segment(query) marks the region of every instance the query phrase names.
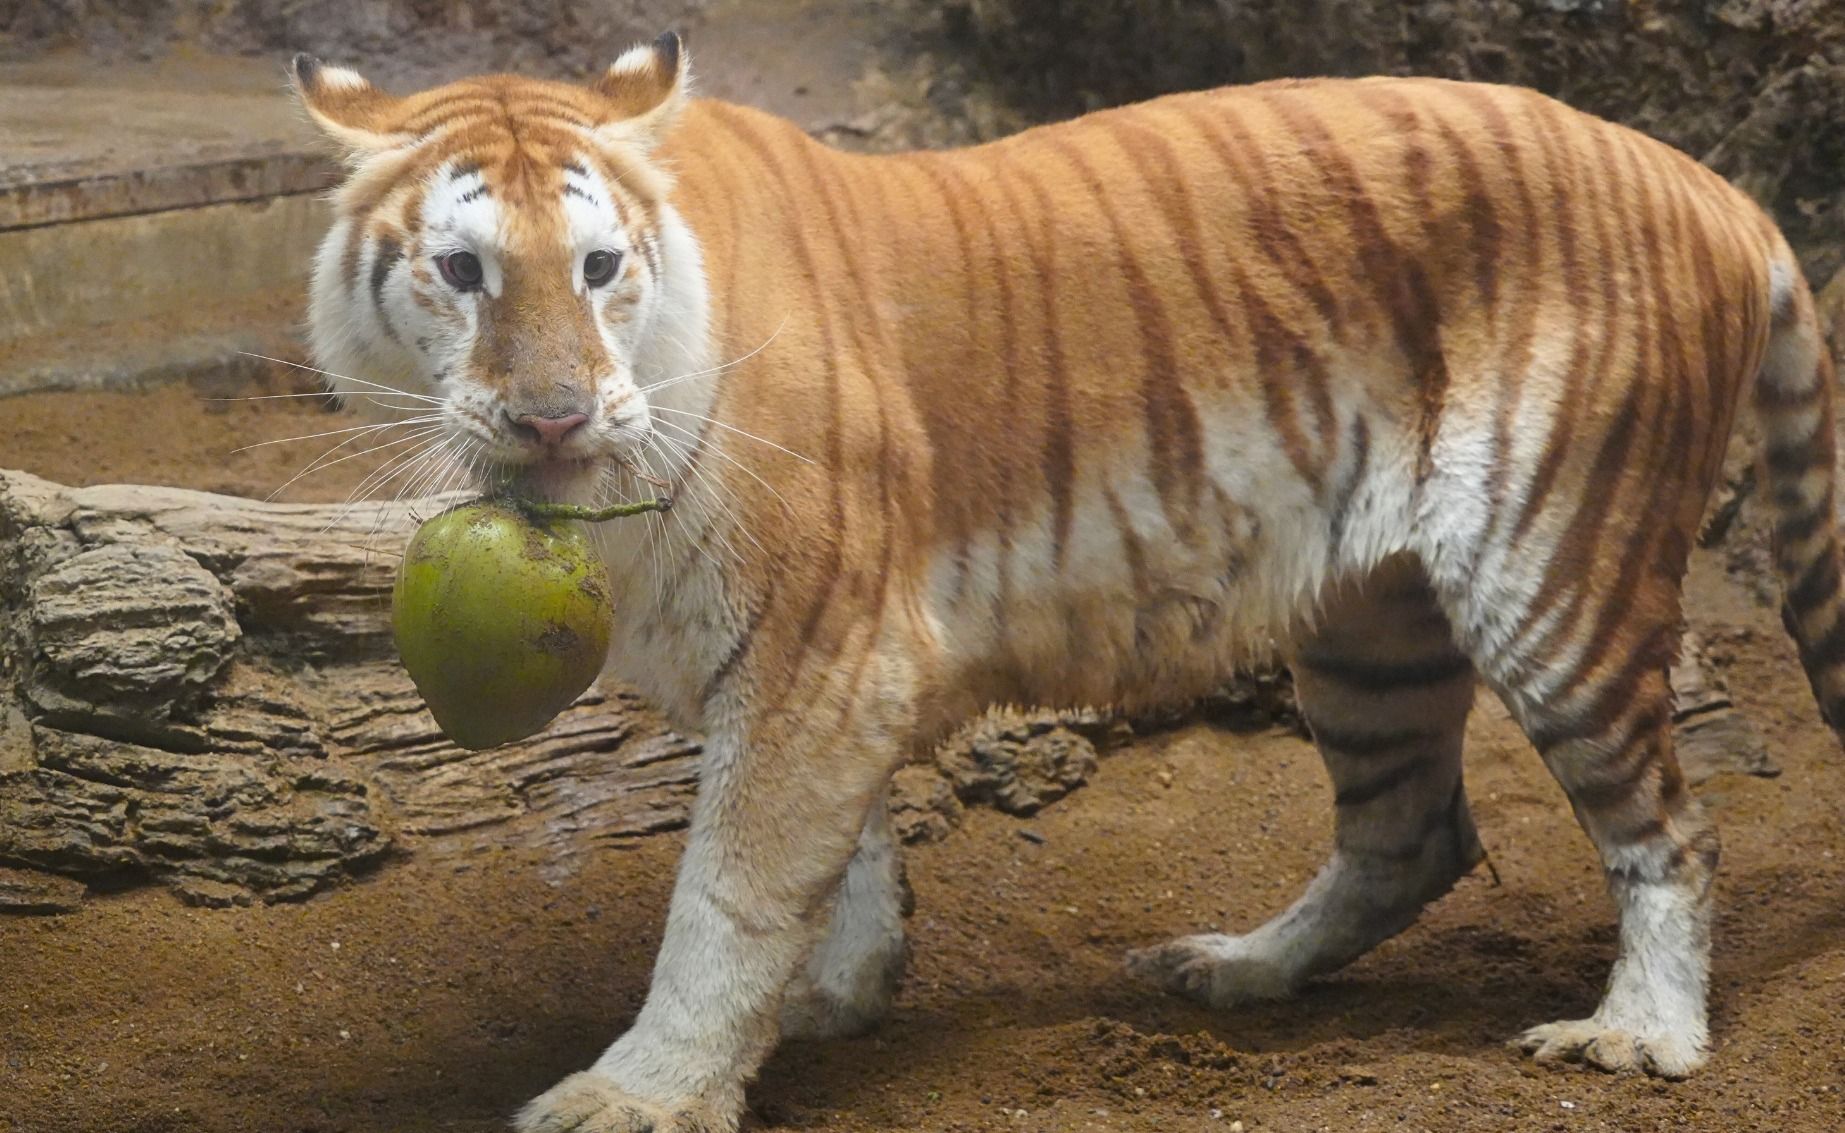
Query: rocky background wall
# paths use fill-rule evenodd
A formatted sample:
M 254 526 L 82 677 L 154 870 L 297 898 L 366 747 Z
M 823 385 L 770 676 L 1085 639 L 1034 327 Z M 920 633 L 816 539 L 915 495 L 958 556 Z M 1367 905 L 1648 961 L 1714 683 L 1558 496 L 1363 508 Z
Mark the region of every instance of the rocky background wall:
M 1059 116 L 1182 89 L 1309 75 L 1417 74 L 1528 85 L 1669 142 L 1737 182 L 1773 210 L 1817 286 L 1845 265 L 1845 3 L 1833 0 L 1133 0 L 952 0 L 942 15 L 946 33 L 973 47 L 980 75 L 1033 116 Z
M 606 62 L 623 48 L 696 18 L 706 0 L 0 0 L 0 59 L 25 56 L 48 48 L 77 47 L 101 58 L 150 57 L 180 46 L 206 52 L 291 54 L 300 50 L 350 62 L 389 61 L 396 73 L 411 76 L 484 67 L 547 72 L 578 70 Z

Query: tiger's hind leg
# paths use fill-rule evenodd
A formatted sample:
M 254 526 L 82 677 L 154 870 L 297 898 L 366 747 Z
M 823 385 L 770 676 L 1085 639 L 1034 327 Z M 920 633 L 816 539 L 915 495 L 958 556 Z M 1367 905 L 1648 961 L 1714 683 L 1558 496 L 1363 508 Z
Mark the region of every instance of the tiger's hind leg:
M 1643 1071 L 1668 1078 L 1683 1078 L 1704 1064 L 1707 1050 L 1707 997 L 1712 883 L 1718 859 L 1717 835 L 1688 789 L 1674 755 L 1667 670 L 1679 644 L 1676 580 L 1664 571 L 1652 584 L 1618 598 L 1583 592 L 1568 596 L 1581 605 L 1574 632 L 1560 627 L 1563 618 L 1525 616 L 1526 626 L 1550 623 L 1550 629 L 1522 632 L 1531 642 L 1474 654 L 1477 665 L 1502 697 L 1568 796 L 1573 810 L 1597 850 L 1619 915 L 1619 951 L 1600 1005 L 1591 1017 L 1533 1027 L 1513 1043 L 1542 1060 L 1579 1060 L 1609 1071 Z M 1490 597 L 1475 593 L 1457 610 L 1457 623 L 1477 614 Z M 1516 605 L 1500 601 L 1497 614 Z
M 890 826 L 887 795 L 872 807 L 831 908 L 827 928 L 784 994 L 780 1030 L 783 1038 L 827 1038 L 859 1035 L 874 1027 L 890 1009 L 908 955 L 903 922 L 908 913 L 909 891 L 904 879 L 901 853 Z
M 1597 848 L 1620 916 L 1619 950 L 1602 1002 L 1592 1017 L 1533 1027 L 1516 1044 L 1541 1059 L 1581 1060 L 1611 1071 L 1642 1070 L 1668 1078 L 1683 1078 L 1704 1064 L 1708 1041 L 1706 1013 L 1711 911 L 1710 890 L 1718 859 L 1717 835 L 1688 790 L 1673 753 L 1668 689 L 1662 660 L 1659 670 L 1643 676 L 1623 707 L 1534 711 L 1526 730 L 1567 792 L 1576 814 Z M 1623 697 L 1616 679 L 1596 685 L 1589 701 Z
M 1129 956 L 1130 972 L 1170 990 L 1218 1006 L 1289 995 L 1311 976 L 1341 967 L 1412 924 L 1427 903 L 1442 895 L 1483 857 L 1466 803 L 1461 774 L 1462 735 L 1475 690 L 1474 667 L 1456 647 L 1445 618 L 1413 557 L 1399 557 L 1331 596 L 1315 629 L 1301 639 L 1292 660 L 1298 696 L 1335 789 L 1335 847 L 1332 857 L 1293 906 L 1245 936 L 1209 934 L 1186 937 Z

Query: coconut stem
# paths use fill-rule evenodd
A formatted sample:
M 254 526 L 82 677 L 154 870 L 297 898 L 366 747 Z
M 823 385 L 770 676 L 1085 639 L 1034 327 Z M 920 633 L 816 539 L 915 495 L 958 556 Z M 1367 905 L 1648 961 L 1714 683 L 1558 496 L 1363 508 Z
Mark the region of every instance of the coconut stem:
M 529 515 L 537 518 L 578 520 L 588 522 L 598 522 L 652 512 L 669 510 L 673 504 L 670 497 L 662 496 L 658 498 L 625 504 L 615 504 L 599 508 L 570 504 L 517 501 L 517 506 Z

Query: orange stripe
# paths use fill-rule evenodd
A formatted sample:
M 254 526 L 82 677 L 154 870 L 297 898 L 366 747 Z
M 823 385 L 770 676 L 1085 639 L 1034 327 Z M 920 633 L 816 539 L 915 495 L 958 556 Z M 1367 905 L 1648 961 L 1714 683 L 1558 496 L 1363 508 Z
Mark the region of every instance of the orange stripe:
M 1052 544 L 1054 568 L 1062 569 L 1073 524 L 1077 443 L 1057 307 L 1056 273 L 1051 251 L 1056 239 L 1046 228 L 1055 211 L 1044 185 L 1022 164 L 1012 169 L 1032 196 L 1035 210 L 1014 208 L 1015 216 L 1037 219 L 1022 226 L 1026 245 L 1036 268 L 1045 361 L 1045 418 L 1040 469 L 1052 501 Z M 1017 364 L 1014 345 L 1008 337 L 1008 368 Z
M 1109 225 L 1113 246 L 1118 253 L 1141 342 L 1142 367 L 1140 384 L 1152 477 L 1172 528 L 1188 542 L 1196 528 L 1194 517 L 1201 496 L 1204 467 L 1204 436 L 1199 417 L 1180 379 L 1179 363 L 1174 346 L 1174 331 L 1157 290 L 1133 248 L 1133 242 L 1112 194 L 1082 151 L 1060 139 L 1052 145 L 1075 170 Z

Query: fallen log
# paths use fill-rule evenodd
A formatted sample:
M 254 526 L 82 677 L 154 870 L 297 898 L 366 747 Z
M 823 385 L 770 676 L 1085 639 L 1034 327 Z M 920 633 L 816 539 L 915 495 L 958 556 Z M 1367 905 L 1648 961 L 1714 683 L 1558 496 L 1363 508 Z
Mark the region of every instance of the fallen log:
M 388 623 L 393 554 L 418 506 L 427 514 L 444 504 L 283 505 L 171 488 L 119 485 L 71 489 L 18 472 L 0 471 L 0 860 L 101 885 L 160 879 L 194 903 L 225 904 L 302 897 L 415 845 L 459 853 L 486 843 L 546 846 L 560 856 L 681 825 L 696 773 L 697 743 L 673 732 L 631 692 L 593 688 L 539 737 L 486 752 L 466 753 L 444 740 L 393 656 Z M 26 886 L 14 870 L 0 890 L 0 906 L 39 910 L 70 907 L 70 885 Z

